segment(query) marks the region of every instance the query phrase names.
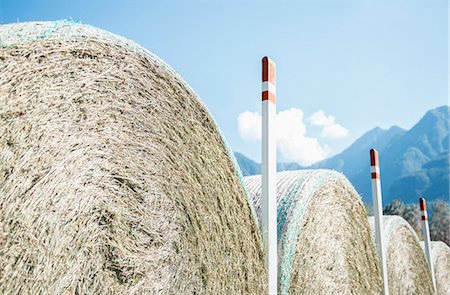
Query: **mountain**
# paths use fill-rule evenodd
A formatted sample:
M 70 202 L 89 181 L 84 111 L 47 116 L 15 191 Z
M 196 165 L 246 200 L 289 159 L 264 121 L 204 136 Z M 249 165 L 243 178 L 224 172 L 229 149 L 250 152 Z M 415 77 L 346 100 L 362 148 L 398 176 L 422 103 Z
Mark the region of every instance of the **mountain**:
M 420 170 L 413 172 L 401 177 L 397 178 L 390 187 L 388 195 L 400 199 L 405 200 L 406 203 L 417 201 L 418 196 L 422 196 L 430 197 L 433 199 L 444 199 L 448 200 L 449 196 L 449 185 L 450 181 L 449 177 L 450 165 L 449 156 L 447 152 L 438 156 L 433 160 L 429 161 L 422 166 Z M 417 197 L 411 199 L 411 196 L 417 196 Z
M 388 130 L 376 128 L 366 133 L 340 154 L 316 164 L 310 168 L 324 168 L 333 169 L 343 172 L 349 179 L 366 202 L 371 203 L 371 187 L 369 157 L 369 149 L 373 147 L 379 151 L 382 188 L 383 192 L 383 202 L 386 204 L 397 198 L 407 203 L 416 202 L 419 196 L 423 195 L 429 200 L 449 198 L 449 163 L 448 159 L 449 151 L 449 129 L 450 109 L 447 105 L 427 112 L 423 118 L 409 130 L 405 131 L 397 127 L 392 127 Z
M 261 165 L 250 159 L 242 154 L 238 152 L 235 152 L 234 154 L 239 166 L 240 166 L 243 175 L 245 176 L 261 174 Z
M 313 168 L 326 168 L 341 171 L 346 175 L 366 202 L 371 203 L 371 187 L 369 157 L 369 149 L 373 147 L 379 151 L 382 189 L 383 193 L 383 202 L 386 204 L 397 198 L 407 203 L 416 202 L 419 196 L 423 195 L 429 200 L 449 198 L 449 130 L 450 108 L 446 105 L 427 112 L 424 117 L 409 130 L 405 131 L 397 127 L 392 127 L 388 130 L 383 130 L 376 128 L 366 133 L 347 149 L 340 154 L 334 157 L 315 164 Z
M 400 199 L 406 203 L 415 203 L 420 196 L 424 196 L 429 200 L 443 199 L 448 201 L 450 194 L 449 172 L 450 174 L 449 147 L 450 133 L 449 129 L 450 115 L 450 107 L 442 106 L 429 111 L 411 129 L 407 131 L 395 126 L 385 130 L 378 127 L 369 131 L 356 140 L 352 145 L 339 154 L 306 168 L 311 169 L 323 168 L 336 170 L 344 173 L 361 195 L 366 203 L 371 203 L 371 186 L 369 152 L 370 148 L 375 148 L 379 151 L 382 188 L 383 192 L 383 203 L 388 204 L 394 199 Z M 279 165 L 279 172 L 287 167 L 285 163 L 283 167 Z M 300 166 L 293 169 L 301 169 Z M 255 165 L 260 165 L 252 161 Z M 258 174 L 260 170 L 254 173 Z
M 388 147 L 384 151 L 384 161 L 390 164 L 384 173 L 385 177 L 384 182 L 386 186 L 390 187 L 396 178 L 407 176 L 421 170 L 424 165 L 430 161 L 437 159 L 444 153 L 449 153 L 449 130 L 450 108 L 445 106 L 428 111 L 425 116 L 403 136 L 399 142 Z
M 313 165 L 309 168 L 315 169 L 322 168 L 336 170 L 344 173 L 362 196 L 365 202 L 371 202 L 370 158 L 369 151 L 372 147 L 376 149 L 380 152 L 380 158 L 382 158 L 382 154 L 381 152 L 404 136 L 407 131 L 404 130 L 396 126 L 394 126 L 386 130 L 377 127 L 367 132 L 359 138 L 349 147 L 339 154 L 324 160 Z M 381 161 L 380 168 L 384 173 L 384 168 L 383 161 Z
M 364 172 L 369 156 L 369 151 L 372 147 L 378 150 L 383 150 L 392 142 L 394 142 L 404 135 L 406 131 L 396 126 L 394 126 L 387 130 L 377 127 L 369 131 L 359 138 L 348 148 L 339 154 L 328 159 L 319 162 L 309 167 L 313 169 L 324 168 L 337 170 L 342 172 L 347 175 L 355 175 Z
M 297 170 L 300 170 L 305 168 L 297 163 L 286 163 L 280 162 L 282 163 L 277 163 L 277 171 Z
M 238 152 L 235 152 L 234 154 L 243 174 L 245 176 L 261 174 L 261 165 L 250 159 L 242 154 Z M 277 163 L 277 171 L 296 170 L 304 169 L 305 168 L 296 163 Z

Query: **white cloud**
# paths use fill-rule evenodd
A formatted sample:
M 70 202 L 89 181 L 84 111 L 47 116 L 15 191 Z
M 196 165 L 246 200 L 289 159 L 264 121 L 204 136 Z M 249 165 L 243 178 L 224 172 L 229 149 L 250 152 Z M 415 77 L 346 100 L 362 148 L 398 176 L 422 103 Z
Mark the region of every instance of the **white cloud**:
M 323 110 L 319 110 L 311 115 L 308 119 L 308 120 L 312 125 L 319 126 L 327 126 L 331 125 L 335 123 L 335 117 L 330 115 L 331 116 L 326 116 Z
M 308 118 L 308 122 L 312 125 L 322 127 L 322 131 L 320 135 L 321 137 L 329 139 L 338 139 L 347 137 L 348 133 L 348 130 L 336 122 L 335 117 L 331 115 L 327 116 L 322 109 L 313 114 Z
M 321 133 L 321 135 L 323 138 L 334 139 L 339 139 L 347 137 L 348 133 L 348 130 L 340 125 L 341 124 L 335 124 L 328 126 L 324 127 Z
M 285 111 L 282 111 L 277 114 L 277 148 L 285 160 L 290 161 L 294 161 L 302 165 L 310 165 L 327 157 L 331 150 L 326 146 L 322 146 L 317 139 L 306 135 L 306 126 L 304 122 L 304 115 L 302 110 L 296 108 L 292 108 Z M 261 114 L 247 111 L 242 113 L 238 117 L 238 127 L 241 138 L 252 141 L 261 139 Z
M 239 133 L 242 138 L 250 141 L 261 140 L 261 133 L 262 135 L 261 126 L 261 121 L 262 119 L 260 114 L 255 112 L 246 111 L 238 115 L 238 125 Z
M 306 127 L 303 121 L 304 116 L 302 110 L 293 108 L 279 112 L 277 116 L 277 146 L 282 156 L 287 160 L 294 161 L 302 165 L 309 165 L 326 158 L 329 154 L 329 150 L 326 146 L 322 146 L 317 139 L 306 135 Z

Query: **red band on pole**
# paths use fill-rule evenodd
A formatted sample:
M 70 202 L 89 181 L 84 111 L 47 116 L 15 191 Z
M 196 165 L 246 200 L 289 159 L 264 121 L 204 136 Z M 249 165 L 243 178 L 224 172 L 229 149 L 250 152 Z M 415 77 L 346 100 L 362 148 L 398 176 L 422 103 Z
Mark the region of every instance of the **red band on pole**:
M 276 68 L 275 63 L 268 58 L 269 57 L 264 57 L 262 60 L 262 80 L 263 84 L 262 95 L 262 101 L 268 100 L 274 103 L 275 105 L 276 101 L 276 92 L 275 88 L 276 78 Z
M 275 64 L 267 57 L 263 57 L 262 62 L 262 82 L 266 82 L 267 81 L 273 84 L 276 84 L 276 71 Z
M 380 179 L 380 175 L 377 173 L 371 173 L 372 179 Z
M 371 149 L 370 152 L 370 160 L 371 166 L 379 166 L 379 161 L 378 154 L 377 150 L 373 149 Z
M 262 100 L 265 101 L 263 100 L 268 100 L 274 103 L 276 103 L 276 96 L 272 93 L 268 91 L 263 91 L 262 94 Z
M 426 202 L 424 198 L 420 198 L 420 210 L 422 211 L 426 211 Z
M 422 221 L 424 221 L 428 220 L 427 216 L 423 216 L 421 217 Z

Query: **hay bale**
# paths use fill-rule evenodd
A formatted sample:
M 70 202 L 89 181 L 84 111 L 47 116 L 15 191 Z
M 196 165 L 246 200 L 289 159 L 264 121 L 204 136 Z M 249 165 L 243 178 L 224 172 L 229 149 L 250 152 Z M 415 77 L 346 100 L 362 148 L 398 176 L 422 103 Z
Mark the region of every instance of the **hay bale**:
M 367 221 L 365 208 L 357 192 L 343 175 L 336 172 L 325 170 L 304 170 L 302 171 L 289 171 L 277 173 L 279 271 L 279 278 L 280 294 L 379 294 L 381 290 L 381 279 L 376 257 L 376 251 L 372 241 L 370 228 Z M 256 176 L 244 177 L 245 185 L 253 200 L 258 217 L 261 217 L 261 176 Z
M 432 263 L 434 270 L 436 283 L 437 295 L 446 295 L 450 294 L 450 249 L 448 245 L 441 241 L 431 241 L 431 249 Z
M 263 294 L 266 290 L 263 252 L 256 219 L 242 186 L 234 160 L 210 114 L 190 87 L 172 70 L 158 58 L 133 42 L 92 27 L 68 22 L 40 22 L 0 25 L 0 221 L 3 225 L 4 240 L 0 249 L 0 294 L 49 294 Z
M 408 222 L 399 216 L 384 216 L 383 220 L 384 224 L 384 232 L 385 243 L 384 247 L 387 254 L 388 284 L 389 288 L 389 293 L 394 295 L 409 294 L 433 294 L 433 285 L 430 272 L 428 266 L 425 255 L 420 245 L 417 235 Z M 374 217 L 368 217 L 373 231 L 374 231 Z
M 3 226 L 1 222 L 0 223 L 0 248 L 2 247 L 5 240 L 5 234 L 3 230 Z
M 433 268 L 434 268 L 436 284 L 437 291 L 437 295 L 446 295 L 450 294 L 450 247 L 442 241 L 431 241 L 431 255 Z M 423 250 L 424 248 L 424 242 L 422 240 L 420 243 Z

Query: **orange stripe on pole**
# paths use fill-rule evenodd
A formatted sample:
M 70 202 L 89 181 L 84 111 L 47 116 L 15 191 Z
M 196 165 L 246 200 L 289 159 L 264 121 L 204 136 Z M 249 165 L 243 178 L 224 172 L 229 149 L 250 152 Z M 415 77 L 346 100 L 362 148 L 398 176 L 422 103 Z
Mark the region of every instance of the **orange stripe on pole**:
M 380 175 L 380 169 L 379 165 L 378 152 L 374 149 L 370 149 L 370 166 L 372 181 L 372 197 L 374 213 L 375 225 L 375 242 L 380 263 L 381 273 L 383 281 L 383 295 L 389 295 L 389 290 L 387 265 L 386 252 L 384 246 L 385 245 L 383 231 L 383 208 L 381 184 Z
M 271 93 L 273 92 L 267 91 L 263 91 L 262 94 L 262 100 L 265 101 L 263 100 L 268 100 L 274 103 L 276 103 L 276 98 L 275 94 Z
M 420 210 L 422 211 L 426 211 L 426 202 L 424 198 L 420 198 Z
M 379 166 L 379 161 L 378 154 L 377 150 L 373 149 L 371 149 L 370 152 L 370 158 L 371 166 Z
M 432 261 L 431 248 L 430 233 L 428 221 L 428 216 L 426 206 L 426 201 L 422 196 L 419 203 L 420 205 L 421 214 L 421 218 L 422 222 L 421 221 L 424 244 L 424 248 L 427 259 L 430 272 L 433 283 L 434 290 L 436 290 L 436 280 Z
M 426 200 L 424 198 L 420 198 L 420 206 L 421 216 L 421 220 L 426 221 L 424 220 L 428 220 L 426 205 Z

